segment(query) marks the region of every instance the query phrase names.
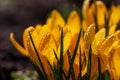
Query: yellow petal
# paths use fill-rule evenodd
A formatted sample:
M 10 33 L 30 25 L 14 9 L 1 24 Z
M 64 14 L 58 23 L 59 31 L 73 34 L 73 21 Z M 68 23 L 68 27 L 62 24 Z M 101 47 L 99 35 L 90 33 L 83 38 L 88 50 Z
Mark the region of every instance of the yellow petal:
M 39 36 L 39 34 L 42 28 L 42 25 L 38 24 L 35 26 L 35 28 Z
M 72 11 L 74 12 L 71 12 L 68 18 L 67 22 L 67 26 L 72 33 L 73 36 L 75 33 L 79 33 L 81 25 L 79 24 L 81 24 L 80 20 L 79 15 L 76 11 Z
M 71 43 L 71 39 L 72 37 L 71 32 L 67 32 L 63 38 L 63 52 L 64 54 L 63 55 L 66 53 L 69 48 Z M 58 58 L 60 58 L 60 44 L 58 48 L 58 54 L 59 52 Z
M 111 26 L 112 25 L 117 25 L 119 23 L 120 19 L 120 6 L 114 6 L 113 4 L 112 9 L 112 13 L 111 13 L 109 25 Z
M 63 29 L 59 26 L 55 27 L 54 26 L 54 30 L 53 28 L 50 33 L 51 33 L 58 45 L 60 41 L 60 39 L 61 29 Z
M 49 60 L 51 64 L 53 64 L 55 56 L 53 50 L 53 48 L 56 52 L 57 51 L 56 48 L 56 44 L 53 38 L 50 33 L 46 33 L 46 35 L 45 33 L 43 37 L 42 35 L 42 39 L 40 41 L 38 49 L 39 54 L 43 55 L 44 56 Z M 57 53 L 57 55 L 58 55 L 58 54 Z
M 40 67 L 41 70 L 40 64 L 37 56 L 34 48 L 33 49 L 33 45 L 29 40 L 27 43 L 27 49 L 29 53 L 29 57 L 31 60 L 32 61 L 39 67 Z
M 28 41 L 26 43 L 29 54 L 31 59 L 36 62 L 38 63 L 39 62 L 37 56 L 36 51 L 35 53 L 35 49 L 36 47 L 37 52 L 39 52 L 39 48 L 40 40 L 43 38 L 41 37 L 42 35 L 39 37 L 39 36 L 36 29 L 33 29 L 35 30 L 31 32 L 31 38 L 32 36 L 33 43 L 32 42 L 30 38 L 30 35 Z M 33 45 L 34 42 L 35 47 L 35 48 L 34 49 Z M 43 34 L 44 36 L 44 33 Z M 33 60 L 34 59 L 36 60 Z
M 117 35 L 113 34 L 109 36 L 108 36 L 101 45 L 99 49 L 100 54 L 105 54 L 103 55 L 109 56 L 110 54 L 109 53 L 113 44 L 116 40 L 116 36 Z
M 32 32 L 34 29 L 35 28 L 31 26 L 27 28 L 26 28 L 23 33 L 23 44 L 26 50 L 27 50 L 27 43 L 29 39 L 29 32 Z
M 39 56 L 42 55 L 45 57 L 47 57 L 45 58 L 49 60 L 52 65 L 53 63 L 53 61 L 55 57 L 54 56 L 53 48 L 56 52 L 56 44 L 53 38 L 50 33 L 49 33 L 46 31 L 44 30 L 47 28 L 43 28 L 43 30 L 42 28 L 39 35 L 37 34 L 37 30 L 35 29 L 31 34 L 33 41 L 37 50 L 39 54 Z M 31 56 L 38 57 L 36 55 L 36 51 L 35 53 L 33 45 L 30 41 L 30 44 L 27 46 L 31 46 L 32 51 L 34 51 L 34 55 L 32 52 L 29 52 Z
M 76 34 L 73 35 L 71 41 L 69 49 L 70 49 L 70 53 L 73 53 L 76 43 L 78 36 L 77 32 Z M 71 56 L 72 56 L 72 55 L 71 54 Z
M 89 8 L 88 7 L 86 7 L 87 9 L 84 12 L 87 15 L 84 15 L 85 16 L 85 19 L 89 25 L 95 22 L 95 20 L 94 20 L 94 14 L 96 13 L 96 8 L 97 8 L 97 15 L 96 16 L 97 17 L 97 23 L 99 25 L 99 28 L 104 27 L 105 24 L 105 16 L 106 16 L 106 18 L 108 18 L 108 12 L 107 12 L 107 9 L 105 5 L 102 1 L 95 1 L 95 4 L 93 2 Z M 95 4 L 96 4 L 96 8 L 95 8 Z M 85 5 L 88 6 L 88 5 Z M 89 4 L 87 3 L 87 4 Z M 90 2 L 90 1 L 89 1 Z
M 118 80 L 120 79 L 120 45 L 116 50 L 112 57 L 113 61 L 113 64 L 111 64 L 113 67 L 114 74 L 113 74 L 115 79 Z
M 35 48 L 33 51 L 33 47 L 32 49 L 33 45 L 32 47 L 30 42 L 28 42 L 28 51 L 30 54 L 30 56 L 29 56 L 32 62 L 36 64 L 36 66 L 38 66 L 42 72 L 42 69 L 40 64 L 40 60 L 39 62 L 38 57 L 35 51 Z M 39 56 L 40 58 L 46 73 L 48 78 L 53 79 L 53 74 L 47 61 L 46 57 L 43 55 L 39 54 Z
M 19 43 L 15 40 L 14 35 L 12 32 L 10 35 L 10 40 L 15 48 L 21 53 L 26 56 L 29 56 L 29 53 L 25 50 L 27 49 L 25 49 L 19 44 L 17 44 Z
M 53 10 L 51 14 L 50 19 L 49 17 L 46 23 L 46 24 L 51 26 L 48 26 L 52 29 L 56 26 L 61 26 L 62 28 L 65 24 L 65 22 L 63 18 L 62 18 L 60 14 L 57 10 Z
M 116 49 L 120 44 L 120 40 L 117 40 L 113 43 L 112 48 L 112 49 Z
M 48 59 L 53 66 L 54 57 L 55 58 L 53 50 L 53 48 L 56 52 L 56 44 L 50 33 L 46 32 L 43 30 L 39 33 L 42 35 L 38 35 L 36 30 L 34 30 L 31 34 L 32 38 L 36 48 L 39 55 L 40 56 L 41 56 L 45 57 L 46 61 Z M 36 61 L 38 65 L 39 62 L 37 58 L 37 55 L 33 46 L 32 42 L 31 41 L 29 42 L 28 40 L 28 45 L 27 45 L 29 49 L 29 52 L 32 60 L 33 59 L 35 58 L 35 63 Z
M 35 28 L 35 30 L 31 32 L 31 35 L 36 48 L 38 50 L 39 45 L 40 41 L 41 36 L 40 38 L 38 34 L 37 35 L 37 30 Z M 30 37 L 30 36 L 29 35 L 29 37 Z
M 117 29 L 117 24 L 113 25 L 109 27 L 109 35 L 111 35 L 111 34 L 115 33 L 116 27 Z
M 91 47 L 92 45 L 92 51 L 96 56 L 98 54 L 98 50 L 99 46 L 105 38 L 105 33 L 106 35 L 105 30 L 105 28 L 103 28 L 99 30 L 95 35 L 95 37 L 93 41 Z
M 97 75 L 96 74 L 98 69 L 98 56 L 96 55 L 92 55 L 91 63 L 92 61 L 91 65 L 92 63 L 91 68 L 92 73 L 91 71 L 91 73 L 90 80 L 93 80 L 93 77 Z
M 36 53 L 35 49 L 36 47 L 37 53 L 38 51 L 39 44 L 40 42 L 40 38 L 37 33 L 36 29 L 33 30 L 35 31 L 30 32 L 31 34 L 31 38 L 32 36 L 33 44 L 30 38 L 30 35 L 27 41 L 26 42 L 27 49 L 29 53 L 30 57 L 31 60 L 32 58 L 32 61 L 35 61 L 37 65 L 39 63 Z M 35 46 L 35 48 L 33 47 Z M 33 45 L 34 43 L 34 46 Z
M 58 44 L 60 37 L 61 28 L 64 27 L 65 23 L 64 19 L 62 17 L 58 11 L 57 10 L 53 10 L 50 17 L 48 19 L 45 26 L 43 26 L 47 28 L 46 32 L 47 31 L 52 34 L 52 35 Z
M 95 24 L 94 26 L 93 24 L 89 26 L 86 31 L 84 35 L 84 39 L 85 41 L 84 40 L 85 44 L 85 48 L 88 50 L 94 38 L 95 34 Z
M 98 2 L 100 1 L 96 2 L 97 8 L 97 22 L 99 26 L 99 28 L 103 26 L 104 28 L 105 22 L 105 18 L 109 19 L 108 18 L 108 12 L 106 7 L 104 3 L 102 2 Z
M 118 39 L 120 40 L 120 30 L 118 30 L 114 33 L 116 34 Z
M 116 49 L 120 44 L 120 30 L 118 30 L 115 32 L 116 38 L 116 39 L 112 46 L 112 49 Z
M 86 19 L 87 17 L 88 12 L 87 14 L 87 12 L 89 8 L 90 2 L 90 0 L 85 0 L 83 3 L 82 10 L 83 18 Z

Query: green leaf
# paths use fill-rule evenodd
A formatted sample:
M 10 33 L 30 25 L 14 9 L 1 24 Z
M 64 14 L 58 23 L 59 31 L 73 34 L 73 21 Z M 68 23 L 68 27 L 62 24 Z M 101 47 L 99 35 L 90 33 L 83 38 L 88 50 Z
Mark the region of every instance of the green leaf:
M 63 71 L 62 67 L 63 69 L 63 29 L 62 27 L 61 34 L 60 47 L 60 69 L 59 74 L 60 78 L 59 76 L 60 80 L 62 80 L 62 75 Z
M 71 73 L 72 80 L 75 80 L 75 75 L 73 67 L 72 66 Z M 69 62 L 69 65 L 71 65 L 71 58 L 69 50 L 68 49 L 67 54 Z
M 60 66 L 60 62 L 58 58 L 54 49 L 53 50 L 54 54 L 57 61 L 57 65 L 58 63 Z M 63 68 L 62 70 L 63 74 L 66 79 L 67 77 L 64 71 L 63 72 Z
M 60 64 L 60 62 L 54 49 L 53 50 L 54 54 L 58 64 Z
M 98 28 L 97 17 L 97 9 L 96 0 L 93 0 L 95 7 L 95 13 L 93 13 L 95 25 L 96 26 L 95 30 L 96 34 L 98 32 Z
M 72 58 L 71 59 L 71 64 L 68 71 L 67 78 L 69 80 L 70 78 L 70 76 L 72 69 L 75 58 L 76 54 L 77 54 L 77 50 L 79 45 L 81 33 L 82 29 L 81 28 L 77 39 L 77 40 L 73 54 Z
M 102 80 L 101 68 L 100 57 L 98 57 L 98 73 L 99 77 L 98 75 L 98 80 Z
M 80 46 L 80 50 L 79 61 L 79 72 L 77 80 L 81 80 L 82 76 L 82 70 L 81 57 L 81 48 Z
M 52 69 L 53 74 L 56 75 L 56 74 L 53 68 L 48 59 L 47 58 L 48 66 L 49 64 L 51 71 Z M 55 78 L 55 76 L 53 77 Z
M 104 73 L 102 75 L 103 79 L 101 80 L 111 80 L 110 76 L 110 72 L 109 74 L 108 70 L 104 71 Z
M 59 71 L 57 67 L 56 67 L 54 63 L 53 67 L 55 80 L 60 80 L 59 75 Z
M 107 21 L 106 15 L 104 15 L 105 17 L 105 24 L 106 36 L 108 36 L 109 28 L 109 18 Z
M 91 60 L 92 56 L 92 50 L 90 45 L 89 56 L 88 55 L 88 60 L 87 73 L 87 78 L 88 76 L 87 80 L 91 79 L 90 78 L 91 70 L 91 64 L 92 66 L 91 62 L 92 64 Z
M 89 53 L 88 60 L 87 73 L 80 79 L 83 80 L 90 80 L 91 69 L 91 65 L 93 64 L 91 64 L 92 52 L 91 45 L 90 48 Z
M 104 71 L 101 75 L 102 76 L 101 80 L 111 80 L 110 76 L 110 72 L 109 74 L 108 70 Z M 96 75 L 93 80 L 99 80 L 99 73 L 97 71 Z
M 80 79 L 83 80 L 89 80 L 87 73 Z

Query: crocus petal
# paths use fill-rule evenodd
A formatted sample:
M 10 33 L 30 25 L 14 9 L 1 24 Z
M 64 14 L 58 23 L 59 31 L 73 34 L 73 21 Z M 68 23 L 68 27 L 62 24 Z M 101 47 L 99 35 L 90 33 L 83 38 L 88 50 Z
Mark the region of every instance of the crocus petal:
M 115 33 L 118 39 L 120 40 L 120 30 L 117 30 Z
M 94 38 L 95 34 L 95 24 L 94 26 L 93 24 L 89 26 L 86 31 L 84 35 L 84 39 L 85 47 L 85 53 L 87 63 L 86 61 L 87 65 L 88 63 L 88 58 L 90 46 Z
M 52 65 L 55 57 L 53 50 L 53 48 L 56 52 L 56 47 L 57 49 L 56 44 L 50 33 L 46 33 L 42 38 L 40 41 L 38 49 L 39 53 L 40 54 L 44 56 L 49 60 Z M 58 54 L 57 53 L 57 55 L 58 55 Z
M 27 49 L 29 53 L 30 56 L 29 56 L 32 61 L 36 62 L 37 65 L 39 63 L 37 54 L 35 50 L 36 47 L 37 53 L 39 51 L 38 46 L 39 48 L 40 38 L 37 33 L 36 29 L 33 30 L 35 31 L 30 32 L 31 34 L 32 40 L 31 40 L 29 35 L 29 38 L 26 43 L 27 47 Z M 33 44 L 32 42 L 33 40 Z M 33 47 L 35 46 L 35 48 Z M 34 46 L 33 45 L 34 43 Z
M 91 71 L 91 73 L 90 80 L 93 80 L 93 78 L 96 74 L 98 69 L 98 56 L 96 55 L 92 55 L 91 63 L 92 61 L 91 65 L 92 63 L 91 68 L 92 73 Z
M 119 23 L 120 19 L 120 6 L 114 6 L 113 4 L 112 9 L 112 11 L 110 12 L 112 12 L 110 17 L 110 21 L 109 23 L 110 27 L 112 25 L 117 25 Z
M 102 2 L 96 1 L 97 9 L 97 22 L 99 26 L 99 28 L 104 27 L 106 26 L 104 26 L 105 24 L 105 18 L 108 18 L 108 12 L 106 7 L 104 3 Z
M 81 25 L 79 24 L 81 24 L 80 21 L 79 15 L 76 11 L 72 11 L 74 12 L 71 12 L 68 18 L 67 22 L 67 26 L 74 36 L 75 33 L 79 33 Z
M 115 25 L 110 26 L 109 29 L 109 35 L 113 34 L 115 31 L 117 27 L 116 23 Z
M 61 27 L 62 28 L 63 28 L 65 24 L 65 21 L 64 20 L 58 11 L 54 10 L 53 10 L 50 17 L 47 19 L 46 25 L 42 26 L 47 28 L 46 32 L 47 31 L 52 34 L 52 35 L 54 38 L 57 44 L 59 42 L 60 38 Z
M 49 17 L 46 23 L 46 24 L 51 26 L 48 26 L 52 29 L 56 26 L 61 26 L 62 28 L 65 24 L 65 21 L 64 20 L 58 11 L 54 10 L 53 10 L 51 14 L 50 19 Z
M 40 34 L 43 33 L 42 35 L 39 35 L 38 34 L 36 30 L 36 28 L 32 33 L 31 31 L 31 36 L 33 40 L 35 47 L 34 49 L 33 44 L 30 39 L 27 44 L 29 55 L 30 53 L 30 58 L 41 70 L 40 60 L 39 62 L 38 57 L 40 57 L 43 64 L 43 66 L 45 70 L 46 74 L 47 72 L 47 77 L 51 79 L 53 78 L 52 72 L 49 65 L 47 61 L 48 60 L 53 67 L 54 58 L 55 58 L 53 50 L 53 48 L 56 52 L 56 46 L 55 42 L 50 33 L 46 32 L 45 31 L 41 29 L 41 30 Z M 38 54 L 38 56 L 35 50 L 36 47 Z
M 120 78 L 120 45 L 116 50 L 112 57 L 113 61 L 113 64 L 111 64 L 113 67 L 113 72 L 114 78 L 115 80 L 119 80 Z
M 59 45 L 60 39 L 61 29 L 63 29 L 59 26 L 55 27 L 54 26 L 54 30 L 53 28 L 51 32 L 50 32 L 54 38 L 57 44 L 58 47 Z
M 29 57 L 33 63 L 34 62 L 39 68 L 40 66 L 40 70 L 41 69 L 40 65 L 37 54 L 36 53 L 34 47 L 33 49 L 33 45 L 29 40 L 27 43 L 27 49 L 29 53 Z
M 23 44 L 25 49 L 27 50 L 27 43 L 29 39 L 29 32 L 32 32 L 34 29 L 35 28 L 31 26 L 27 28 L 26 28 L 23 33 Z
M 41 67 L 40 60 L 39 62 L 38 57 L 41 59 L 42 64 L 44 68 L 48 78 L 53 79 L 53 74 L 47 61 L 46 57 L 43 55 L 39 54 L 39 56 L 37 56 L 36 51 L 35 53 L 35 49 L 34 51 L 33 49 L 30 42 L 28 42 L 28 51 L 30 54 L 29 58 L 30 58 L 33 63 L 38 67 L 39 67 L 40 70 L 43 71 Z
M 29 56 L 29 54 L 26 50 L 25 48 L 24 48 L 15 40 L 14 35 L 12 32 L 10 35 L 10 40 L 15 48 L 21 53 L 26 56 Z
M 116 40 L 116 35 L 115 34 L 111 34 L 113 35 L 108 36 L 101 45 L 99 49 L 99 53 L 102 54 L 106 54 L 104 55 L 109 56 L 109 52 L 111 49 L 111 47 Z
M 93 24 L 89 26 L 86 31 L 84 35 L 84 41 L 85 39 L 84 43 L 85 41 L 85 46 L 86 50 L 89 50 L 89 48 L 94 38 L 95 34 L 95 24 L 94 26 Z
M 38 33 L 37 35 L 37 30 L 35 29 L 32 33 L 31 31 L 31 35 L 36 48 L 38 50 L 39 45 L 41 37 L 39 37 Z
M 39 36 L 40 31 L 41 33 L 42 25 L 38 24 L 37 24 L 35 27 L 36 30 Z
M 89 24 L 92 24 L 95 23 L 94 14 L 96 14 L 96 9 L 97 9 L 97 15 L 96 16 L 97 17 L 97 24 L 98 24 L 99 28 L 104 27 L 105 24 L 105 16 L 106 16 L 106 18 L 108 18 L 108 12 L 107 12 L 107 9 L 105 5 L 102 1 L 95 1 L 95 3 L 92 3 L 92 5 L 88 8 L 88 2 L 87 2 L 87 5 L 84 5 L 84 6 L 87 6 L 87 7 L 85 7 L 84 13 L 86 13 L 84 15 L 85 16 L 85 19 L 87 22 L 89 26 Z M 89 1 L 90 2 L 90 1 Z M 95 6 L 96 5 L 96 6 Z M 96 7 L 96 8 L 95 8 Z M 85 15 L 86 14 L 86 15 Z
M 71 43 L 71 37 L 72 39 L 71 32 L 68 32 L 64 35 L 63 40 L 63 53 L 65 54 L 69 48 Z M 59 54 L 58 58 L 60 58 L 60 46 L 59 44 L 58 51 Z
M 95 37 L 93 41 L 91 47 L 92 45 L 92 50 L 93 54 L 98 55 L 98 49 L 100 45 L 105 38 L 105 33 L 106 35 L 105 30 L 105 28 L 103 28 L 99 30 L 95 35 Z
M 83 3 L 82 10 L 83 18 L 86 19 L 87 17 L 88 12 L 87 14 L 87 12 L 89 8 L 90 2 L 90 0 L 85 0 Z
M 33 41 L 37 50 L 39 54 L 40 55 L 38 56 L 43 55 L 49 60 L 52 65 L 53 63 L 54 57 L 53 48 L 56 52 L 56 44 L 54 40 L 51 35 L 51 34 L 44 30 L 44 29 L 45 28 L 41 29 L 40 33 L 38 36 L 36 28 L 31 34 Z M 31 46 L 32 50 L 34 51 L 33 45 L 31 42 L 30 45 L 27 46 Z M 32 56 L 35 55 L 33 56 L 37 55 L 30 52 L 30 55 Z
M 76 33 L 76 35 L 75 33 L 71 39 L 70 47 L 69 48 L 71 56 L 73 55 L 73 53 L 75 46 L 78 36 L 78 33 Z

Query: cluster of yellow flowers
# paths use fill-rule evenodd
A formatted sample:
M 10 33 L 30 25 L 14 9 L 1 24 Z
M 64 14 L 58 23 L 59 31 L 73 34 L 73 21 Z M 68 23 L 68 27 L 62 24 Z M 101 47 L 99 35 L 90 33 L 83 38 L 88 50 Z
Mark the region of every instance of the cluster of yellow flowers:
M 45 25 L 36 25 L 35 27 L 31 26 L 25 29 L 23 33 L 23 41 L 24 47 L 21 46 L 15 39 L 13 33 L 10 34 L 10 39 L 15 48 L 24 55 L 30 58 L 34 64 L 35 63 L 38 66 L 40 70 L 44 67 L 44 70 L 49 80 L 54 80 L 54 76 L 53 72 L 50 67 L 49 62 L 53 68 L 57 63 L 56 55 L 60 61 L 61 59 L 61 45 L 60 40 L 61 42 L 61 36 L 63 37 L 63 68 L 64 74 L 68 74 L 70 66 L 68 54 L 69 52 L 69 56 L 72 58 L 74 54 L 73 54 L 75 49 L 77 40 L 78 40 L 79 34 L 80 32 L 80 40 L 75 57 L 74 61 L 73 62 L 73 69 L 75 76 L 75 80 L 79 76 L 80 70 L 83 77 L 86 74 L 88 66 L 88 62 L 89 58 L 88 59 L 90 48 L 91 50 L 91 70 L 90 79 L 93 80 L 96 75 L 98 71 L 98 63 L 99 65 L 98 57 L 100 60 L 101 69 L 101 73 L 102 73 L 107 70 L 110 74 L 111 79 L 119 80 L 120 78 L 120 30 L 117 30 L 117 25 L 119 24 L 120 18 L 119 11 L 120 13 L 120 6 L 118 6 L 112 5 L 110 9 L 108 10 L 105 5 L 102 1 L 96 1 L 90 5 L 90 0 L 85 0 L 85 1 L 83 5 L 82 10 L 83 19 L 81 20 L 78 13 L 76 11 L 72 11 L 69 16 L 66 23 L 58 11 L 54 10 L 52 11 L 51 15 L 47 20 Z M 41 61 L 40 63 L 39 59 L 40 57 Z M 62 32 L 63 30 L 63 34 L 62 36 Z M 42 67 L 41 65 L 42 62 Z M 61 78 L 64 79 L 66 78 Z

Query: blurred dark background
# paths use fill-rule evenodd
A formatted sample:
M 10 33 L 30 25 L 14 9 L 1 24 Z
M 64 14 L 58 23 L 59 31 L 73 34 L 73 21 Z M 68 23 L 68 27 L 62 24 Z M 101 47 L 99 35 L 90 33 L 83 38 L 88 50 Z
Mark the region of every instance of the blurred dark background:
M 22 46 L 22 36 L 23 30 L 27 27 L 31 25 L 35 26 L 36 24 L 41 23 L 39 24 L 44 24 L 47 17 L 50 12 L 54 9 L 55 9 L 59 10 L 62 14 L 64 13 L 63 17 L 64 16 L 66 18 L 68 13 L 72 10 L 73 3 L 74 4 L 76 4 L 76 6 L 81 7 L 84 0 L 0 0 L 0 76 L 1 80 L 11 80 L 9 73 L 10 75 L 11 71 L 28 70 L 34 70 L 33 66 L 31 64 L 27 58 L 22 55 L 17 51 L 16 50 L 11 44 L 9 40 L 9 36 L 10 32 L 14 32 L 16 38 Z M 109 8 L 110 5 L 112 0 L 104 0 L 104 1 Z M 114 1 L 117 6 L 120 2 L 120 0 L 114 0 Z

